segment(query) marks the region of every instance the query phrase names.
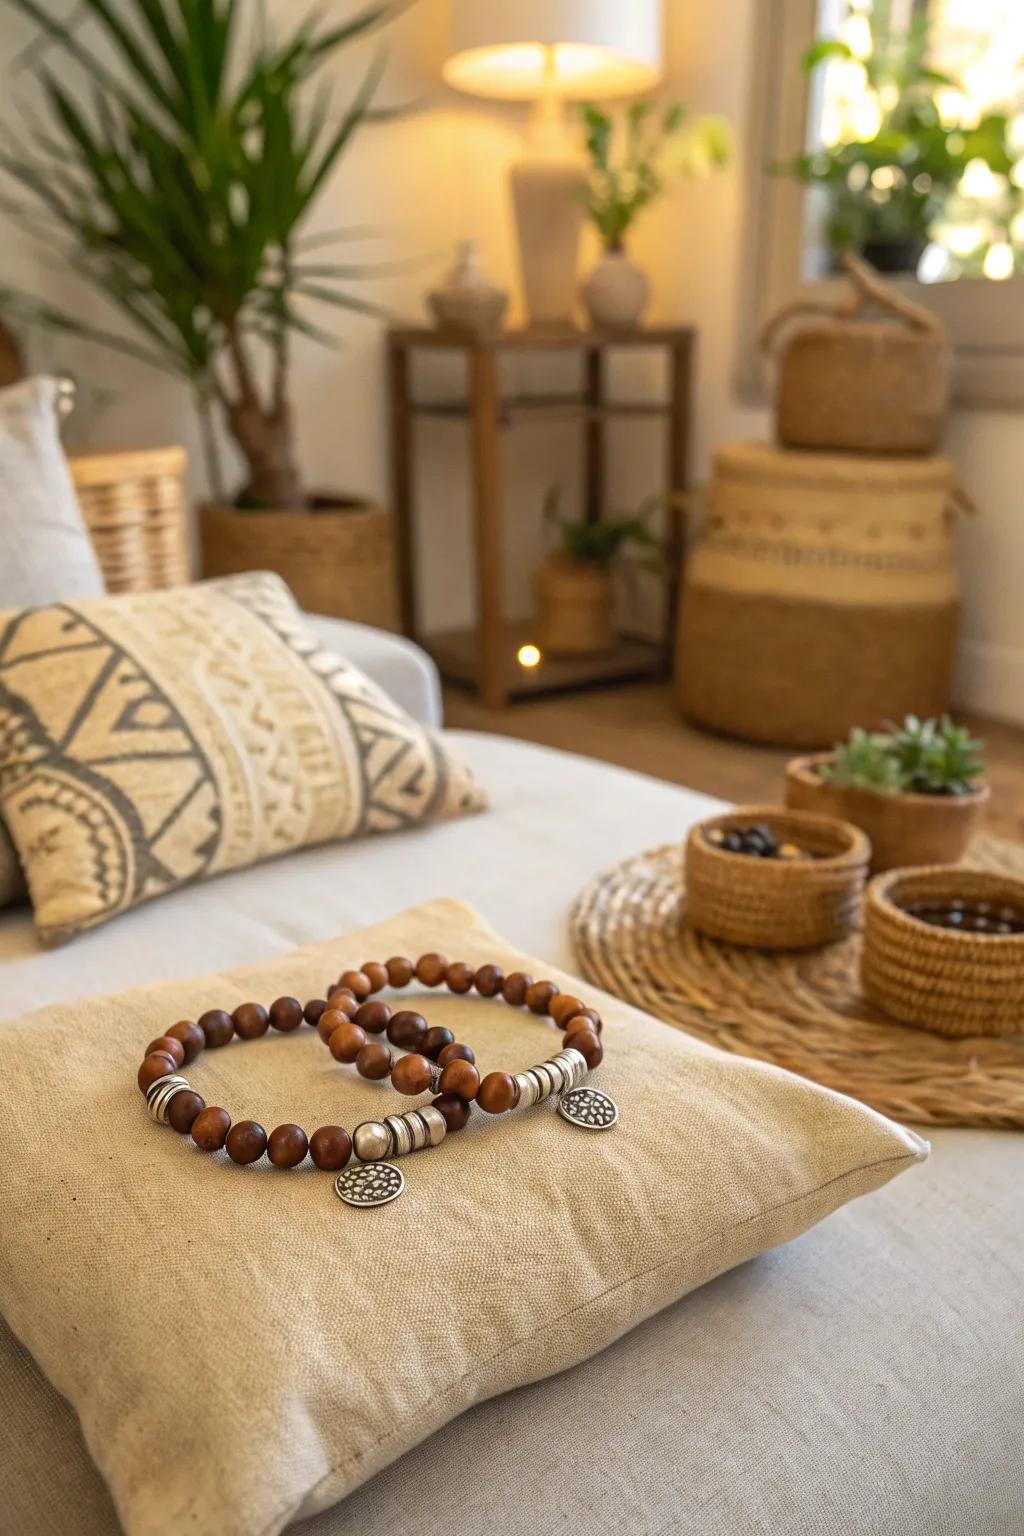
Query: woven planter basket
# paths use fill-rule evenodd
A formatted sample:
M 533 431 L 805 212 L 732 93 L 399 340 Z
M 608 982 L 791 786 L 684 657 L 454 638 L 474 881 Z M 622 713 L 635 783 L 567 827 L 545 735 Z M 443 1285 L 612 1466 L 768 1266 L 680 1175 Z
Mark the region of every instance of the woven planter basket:
M 393 631 L 398 628 L 393 522 L 389 512 L 372 504 L 324 499 L 323 508 L 298 512 L 245 510 L 207 503 L 199 509 L 203 574 L 214 578 L 259 568 L 274 571 L 286 582 L 302 608 L 309 612 L 346 619 Z
M 688 919 L 693 926 L 710 937 L 746 947 L 787 950 L 820 946 L 847 936 L 857 919 L 870 856 L 868 840 L 857 828 L 838 820 L 769 807 L 741 807 L 692 827 L 684 852 Z M 790 841 L 817 855 L 813 860 L 797 861 L 758 858 L 727 852 L 709 842 L 706 833 L 716 827 L 726 832 L 755 824 L 765 824 L 781 842 Z
M 944 866 L 922 870 L 894 870 L 871 881 L 865 906 L 865 933 L 860 975 L 866 996 L 894 1019 L 947 1036 L 1024 1036 L 1024 935 L 978 934 L 932 926 L 902 910 L 907 903 L 961 899 L 1007 906 L 1024 913 L 1024 882 L 986 872 Z
M 781 443 L 796 447 L 882 454 L 926 454 L 936 450 L 945 426 L 951 394 L 952 354 L 946 335 L 935 316 L 880 280 L 868 265 L 849 255 L 845 261 L 854 294 L 832 305 L 800 300 L 779 311 L 763 328 L 761 348 L 777 358 L 777 436 Z M 883 318 L 863 319 L 864 309 L 878 310 Z
M 983 781 L 964 796 L 913 794 L 891 795 L 869 789 L 842 786 L 822 778 L 816 766 L 834 760 L 831 752 L 792 759 L 786 768 L 785 800 L 788 807 L 850 821 L 866 833 L 872 848 L 871 870 L 877 874 L 891 868 L 955 863 L 962 859 L 983 823 L 991 791 Z
M 109 592 L 143 592 L 184 584 L 190 580 L 188 508 L 184 484 L 186 453 L 181 447 L 89 455 L 70 458 L 69 466 L 77 497 Z
M 855 725 L 880 726 L 888 719 L 941 714 L 949 707 L 960 607 L 953 558 L 953 508 L 961 498 L 952 464 L 946 459 L 900 460 L 796 452 L 764 444 L 734 443 L 718 448 L 702 530 L 685 570 L 677 640 L 676 684 L 681 711 L 696 723 L 748 739 L 807 748 L 828 746 Z

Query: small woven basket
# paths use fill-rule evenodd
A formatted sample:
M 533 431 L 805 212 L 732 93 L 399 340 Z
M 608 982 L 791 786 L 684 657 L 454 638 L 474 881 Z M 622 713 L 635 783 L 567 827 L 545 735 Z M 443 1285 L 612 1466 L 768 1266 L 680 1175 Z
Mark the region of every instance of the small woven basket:
M 691 925 L 712 938 L 747 947 L 790 950 L 820 946 L 846 937 L 857 920 L 870 857 L 870 844 L 863 833 L 847 822 L 773 807 L 741 807 L 692 827 L 686 846 L 687 915 Z M 780 842 L 790 841 L 817 856 L 810 860 L 763 859 L 728 852 L 709 842 L 706 833 L 717 828 L 725 832 L 764 823 Z
M 76 493 L 109 593 L 142 592 L 185 584 L 190 580 L 188 510 L 184 482 L 187 455 L 180 446 L 155 449 L 97 454 L 72 458 L 68 462 Z
M 1024 914 L 1024 883 L 1006 876 L 955 866 L 941 866 L 928 869 L 894 870 L 872 880 L 865 904 L 865 933 L 860 976 L 866 996 L 895 1020 L 951 1037 L 1024 1035 L 1024 934 L 981 934 L 932 926 L 904 910 L 908 904 L 961 900 L 1010 907 Z

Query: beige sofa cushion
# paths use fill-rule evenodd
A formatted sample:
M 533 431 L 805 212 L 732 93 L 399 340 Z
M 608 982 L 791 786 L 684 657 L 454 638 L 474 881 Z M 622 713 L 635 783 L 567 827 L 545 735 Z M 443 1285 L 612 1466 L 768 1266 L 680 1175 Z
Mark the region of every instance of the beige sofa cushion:
M 470 775 L 433 734 L 413 721 L 358 669 L 319 645 L 279 577 L 260 574 L 148 594 L 127 595 L 0 614 L 0 811 L 22 858 L 41 939 L 52 944 L 182 885 L 313 844 L 390 830 L 483 807 L 484 798 Z
M 564 1369 L 598 1351 L 640 1321 L 718 1273 L 802 1232 L 847 1200 L 876 1188 L 925 1155 L 925 1143 L 861 1106 L 765 1065 L 727 1057 L 508 948 L 463 906 L 442 900 L 341 940 L 308 947 L 253 969 L 48 1009 L 0 1031 L 0 1073 L 10 1092 L 0 1127 L 0 1201 L 6 1217 L 0 1257 L 0 1310 L 75 1411 L 129 1536 L 272 1536 L 291 1519 L 326 1507 L 474 1402 Z M 348 964 L 437 948 L 451 956 L 545 973 L 598 1004 L 606 1020 L 607 1059 L 593 1080 L 619 1101 L 621 1125 L 603 1136 L 566 1126 L 550 1104 L 497 1120 L 476 1113 L 465 1132 L 404 1161 L 406 1194 L 380 1211 L 354 1211 L 338 1202 L 327 1173 L 235 1167 L 150 1122 L 133 1079 L 143 1045 L 173 1019 L 285 993 L 306 997 Z M 354 1124 L 405 1102 L 332 1062 L 311 1029 L 203 1054 L 188 1070 L 197 1091 L 242 1119 Z M 549 1055 L 555 1036 L 529 1013 L 441 993 L 423 1001 L 427 1013 L 475 1047 L 482 1069 L 521 1068 Z

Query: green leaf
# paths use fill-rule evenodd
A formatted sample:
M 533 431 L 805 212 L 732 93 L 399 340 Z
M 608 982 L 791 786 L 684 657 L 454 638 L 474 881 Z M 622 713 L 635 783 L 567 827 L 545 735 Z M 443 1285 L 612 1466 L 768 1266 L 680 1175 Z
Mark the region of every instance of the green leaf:
M 856 57 L 848 45 L 837 39 L 819 39 L 806 50 L 801 59 L 801 66 L 804 72 L 809 74 L 822 63 L 838 59 L 850 61 Z

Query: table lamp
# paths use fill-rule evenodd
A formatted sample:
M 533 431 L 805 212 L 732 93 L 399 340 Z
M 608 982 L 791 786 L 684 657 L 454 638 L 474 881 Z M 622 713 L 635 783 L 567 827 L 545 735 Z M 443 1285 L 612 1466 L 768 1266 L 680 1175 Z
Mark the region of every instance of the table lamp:
M 555 328 L 571 324 L 575 298 L 579 238 L 584 215 L 585 167 L 565 124 L 564 103 L 640 93 L 653 87 L 660 79 L 662 64 L 661 0 L 454 0 L 452 52 L 442 71 L 448 84 L 467 93 L 508 100 L 535 102 L 525 155 L 511 167 L 511 177 L 523 288 L 529 322 L 534 325 Z

